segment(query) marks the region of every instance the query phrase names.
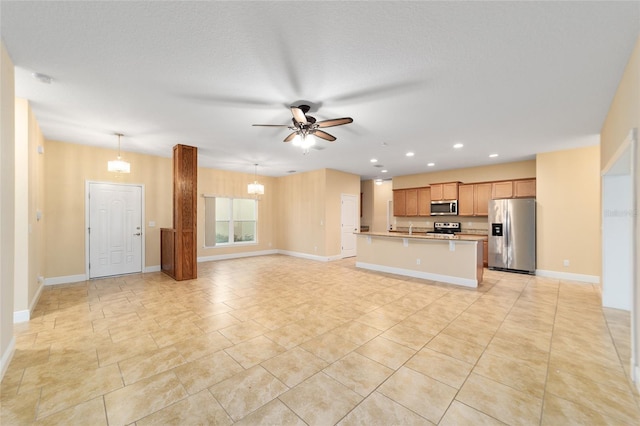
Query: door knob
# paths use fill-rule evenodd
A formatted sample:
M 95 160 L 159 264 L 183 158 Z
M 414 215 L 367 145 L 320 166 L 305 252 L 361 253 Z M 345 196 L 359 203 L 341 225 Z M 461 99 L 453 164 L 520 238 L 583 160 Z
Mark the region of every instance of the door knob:
M 139 232 L 132 235 L 139 236 L 142 234 Z

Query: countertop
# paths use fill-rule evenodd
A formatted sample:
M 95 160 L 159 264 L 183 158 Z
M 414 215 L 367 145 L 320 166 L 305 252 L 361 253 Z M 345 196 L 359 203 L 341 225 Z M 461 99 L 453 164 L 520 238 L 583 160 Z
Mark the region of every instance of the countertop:
M 406 238 L 425 239 L 443 241 L 483 241 L 489 238 L 485 235 L 463 234 L 457 234 L 455 238 L 447 239 L 449 238 L 439 238 L 434 236 L 428 235 L 423 232 L 414 232 L 410 234 L 407 232 L 390 231 L 392 232 L 360 232 L 359 235 L 365 235 L 402 238 Z

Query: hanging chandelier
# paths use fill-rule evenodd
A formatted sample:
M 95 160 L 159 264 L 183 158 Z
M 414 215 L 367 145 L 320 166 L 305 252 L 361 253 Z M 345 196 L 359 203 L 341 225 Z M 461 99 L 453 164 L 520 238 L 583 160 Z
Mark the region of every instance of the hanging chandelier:
M 125 173 L 130 173 L 130 163 L 127 162 L 121 159 L 121 154 L 120 150 L 121 144 L 120 138 L 124 135 L 120 133 L 115 133 L 118 137 L 118 155 L 116 160 L 108 161 L 108 172 Z
M 261 184 L 257 182 L 257 169 L 258 163 L 254 164 L 255 168 L 254 177 L 254 182 L 248 184 L 248 193 L 252 195 L 263 195 L 264 193 L 264 185 Z

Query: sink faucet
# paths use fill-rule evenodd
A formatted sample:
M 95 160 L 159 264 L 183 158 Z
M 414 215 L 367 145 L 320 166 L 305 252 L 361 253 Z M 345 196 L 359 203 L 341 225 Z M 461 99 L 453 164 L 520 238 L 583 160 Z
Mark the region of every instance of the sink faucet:
M 411 222 L 410 221 L 409 229 L 409 233 L 411 236 L 412 232 L 412 228 L 413 226 Z

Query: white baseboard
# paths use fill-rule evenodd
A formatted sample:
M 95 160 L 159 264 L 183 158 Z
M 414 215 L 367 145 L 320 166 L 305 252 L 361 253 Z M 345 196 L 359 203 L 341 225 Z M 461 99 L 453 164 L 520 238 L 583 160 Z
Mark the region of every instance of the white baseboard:
M 80 282 L 88 280 L 88 277 L 84 274 L 74 275 L 64 276 L 45 278 L 44 285 L 47 286 L 53 285 L 66 284 Z
M 153 266 L 149 266 L 144 268 L 143 273 L 160 272 L 161 270 L 161 266 L 159 265 L 155 265 Z
M 468 287 L 477 288 L 478 284 L 477 280 L 463 278 L 443 275 L 424 272 L 400 268 L 379 265 L 377 264 L 372 264 L 361 262 L 356 262 L 356 267 L 381 272 L 383 272 L 412 277 L 417 278 L 430 280 Z
M 31 301 L 27 310 L 15 311 L 14 313 L 13 320 L 14 324 L 17 323 L 26 322 L 30 320 L 31 314 L 38 302 L 44 287 L 44 282 L 42 281 L 39 286 L 37 291 L 34 297 Z
M 2 380 L 7 369 L 12 359 L 15 352 L 15 337 L 12 337 L 10 341 L 8 346 L 2 355 L 0 359 L 0 381 Z
M 573 281 L 588 283 L 593 284 L 600 284 L 600 277 L 598 276 L 582 274 L 570 273 L 555 271 L 547 270 L 543 270 L 537 269 L 534 275 L 538 276 Z
M 198 257 L 196 262 L 203 262 L 221 260 L 234 259 L 238 258 L 251 257 L 265 255 L 278 254 L 278 250 L 264 250 L 262 251 L 244 252 L 207 256 Z

